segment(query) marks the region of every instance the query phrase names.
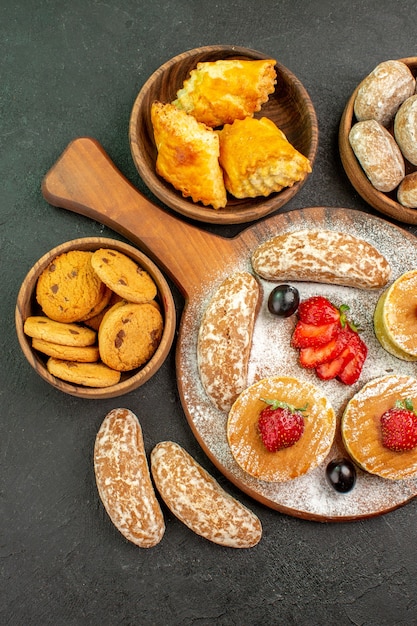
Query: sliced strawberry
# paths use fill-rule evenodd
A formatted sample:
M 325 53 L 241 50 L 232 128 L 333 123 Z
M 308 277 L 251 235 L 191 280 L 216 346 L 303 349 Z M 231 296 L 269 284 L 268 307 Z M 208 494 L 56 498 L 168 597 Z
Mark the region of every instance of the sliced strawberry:
M 300 351 L 300 365 L 306 368 L 317 368 L 320 364 L 328 363 L 338 357 L 348 344 L 353 333 L 354 332 L 347 328 L 344 329 L 338 328 L 336 334 L 332 339 L 322 346 L 302 348 Z
M 350 360 L 347 363 L 337 376 L 338 380 L 347 385 L 352 385 L 359 379 L 368 351 L 367 347 L 363 340 L 358 335 L 354 335 L 354 339 L 353 337 L 348 346 L 354 351 L 354 357 Z
M 308 298 L 300 303 L 298 309 L 298 315 L 300 320 L 308 324 L 321 325 L 339 321 L 340 315 L 339 310 L 325 297 L 319 295 Z
M 350 360 L 354 358 L 355 355 L 353 350 L 348 346 L 337 357 L 328 362 L 320 364 L 316 368 L 316 373 L 318 377 L 322 380 L 329 380 L 337 377 L 340 373 L 346 366 Z
M 335 378 L 355 355 L 356 335 L 349 327 L 344 327 L 338 334 L 337 342 L 334 347 L 332 359 L 319 364 L 316 368 L 316 373 L 319 378 L 323 380 L 329 380 Z
M 317 326 L 313 324 L 308 324 L 299 320 L 295 327 L 291 340 L 292 347 L 296 348 L 319 347 L 324 345 L 334 338 L 340 328 L 340 326 L 338 322 Z

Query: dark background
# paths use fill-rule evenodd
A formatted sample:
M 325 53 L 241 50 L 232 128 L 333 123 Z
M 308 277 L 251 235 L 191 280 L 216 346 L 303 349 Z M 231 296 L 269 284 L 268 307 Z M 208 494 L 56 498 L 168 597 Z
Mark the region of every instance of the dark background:
M 253 48 L 276 58 L 304 83 L 316 108 L 320 132 L 317 160 L 308 182 L 284 210 L 320 205 L 354 208 L 372 212 L 354 191 L 342 169 L 337 146 L 338 125 L 345 103 L 358 82 L 382 60 L 416 55 L 416 1 L 318 1 L 222 0 L 196 3 L 191 0 L 57 1 L 2 0 L 0 11 L 0 266 L 1 270 L 0 329 L 0 622 L 6 626 L 55 625 L 260 625 L 320 625 L 403 626 L 417 623 L 416 501 L 378 518 L 356 522 L 327 524 L 305 521 L 279 514 L 246 497 L 218 473 L 198 446 L 184 417 L 177 393 L 174 366 L 174 349 L 154 380 L 123 398 L 97 401 L 77 399 L 53 390 L 32 370 L 21 353 L 14 330 L 14 308 L 19 287 L 31 265 L 48 250 L 69 239 L 92 235 L 121 236 L 90 220 L 48 205 L 41 195 L 41 179 L 71 140 L 84 134 L 98 139 L 127 179 L 149 196 L 133 165 L 128 142 L 128 117 L 138 91 L 155 68 L 182 51 L 209 44 L 231 44 Z M 219 547 L 193 534 L 164 509 L 167 527 L 162 543 L 147 551 L 126 542 L 106 516 L 95 489 L 92 453 L 96 433 L 106 413 L 116 406 L 128 406 L 141 420 L 147 452 L 161 439 L 174 439 L 196 457 L 222 484 L 260 517 L 265 533 L 257 548 L 241 551 Z M 222 235 L 233 235 L 239 227 L 209 227 Z M 180 294 L 174 290 L 179 314 L 183 305 Z

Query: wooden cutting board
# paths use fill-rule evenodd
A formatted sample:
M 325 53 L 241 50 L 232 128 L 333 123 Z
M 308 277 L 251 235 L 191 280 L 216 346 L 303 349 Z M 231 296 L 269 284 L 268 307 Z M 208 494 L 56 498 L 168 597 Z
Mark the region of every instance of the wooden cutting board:
M 177 382 L 183 408 L 191 429 L 205 452 L 222 473 L 243 491 L 270 508 L 302 518 L 323 521 L 345 521 L 375 516 L 396 508 L 417 495 L 417 481 L 387 481 L 358 470 L 358 478 L 355 488 L 347 494 L 337 494 L 325 480 L 325 468 L 329 459 L 345 454 L 339 431 L 329 456 L 324 464 L 303 477 L 284 484 L 264 483 L 249 476 L 236 465 L 228 447 L 225 428 L 227 416 L 213 407 L 201 388 L 196 361 L 196 344 L 200 318 L 208 300 L 222 280 L 234 271 L 251 270 L 250 259 L 252 252 L 260 243 L 281 232 L 305 229 L 327 229 L 347 232 L 366 239 L 386 255 L 393 269 L 393 278 L 417 264 L 417 245 L 414 236 L 383 220 L 358 211 L 327 207 L 316 207 L 275 215 L 248 227 L 232 239 L 210 233 L 156 206 L 137 191 L 115 166 L 97 141 L 84 137 L 72 141 L 43 180 L 42 189 L 45 199 L 51 204 L 86 216 L 106 225 L 130 240 L 153 259 L 177 285 L 185 299 L 178 337 L 176 357 Z M 369 347 L 368 364 L 359 383 L 351 389 L 331 380 L 326 383 L 326 390 L 339 418 L 346 402 L 369 379 L 392 369 L 417 376 L 416 364 L 400 362 L 383 351 L 374 337 L 372 322 L 372 313 L 380 292 L 366 292 L 350 288 L 298 283 L 302 298 L 315 293 L 341 298 L 365 316 L 367 321 L 364 337 Z M 282 330 L 270 327 L 267 338 L 262 337 L 261 320 L 254 333 L 264 344 L 264 355 L 258 347 L 254 350 L 253 367 L 259 371 L 304 376 L 306 372 L 300 369 L 295 361 L 288 360 L 289 341 L 282 341 Z M 265 298 L 274 285 L 264 283 Z

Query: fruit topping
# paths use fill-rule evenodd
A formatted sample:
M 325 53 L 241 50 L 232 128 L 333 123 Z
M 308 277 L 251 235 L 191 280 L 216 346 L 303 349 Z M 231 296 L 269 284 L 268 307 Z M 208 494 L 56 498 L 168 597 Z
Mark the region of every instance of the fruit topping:
M 405 399 L 396 401 L 395 406 L 384 412 L 380 419 L 382 435 L 382 445 L 393 451 L 398 452 L 414 449 L 417 445 L 417 415 L 414 409 L 411 399 L 407 398 Z
M 347 318 L 349 307 L 343 304 L 339 309 L 323 296 L 313 296 L 300 303 L 298 310 L 298 320 L 291 339 L 291 346 L 300 350 L 299 361 L 302 367 L 315 370 L 318 377 L 322 380 L 328 380 L 336 378 L 341 382 L 347 385 L 351 385 L 359 379 L 368 351 L 366 345 L 359 335 L 356 325 Z
M 289 404 L 277 400 L 260 398 L 268 405 L 261 412 L 258 419 L 258 430 L 264 445 L 269 451 L 274 452 L 294 445 L 301 437 L 304 431 L 304 418 L 302 412 L 306 410 L 306 407 L 300 408 L 296 408 Z
M 317 295 L 319 296 L 313 296 L 301 302 L 298 309 L 298 313 L 300 321 L 318 326 L 334 322 L 338 322 L 340 318 L 340 312 L 328 299 L 323 296 Z
M 336 327 L 336 333 L 330 340 L 323 344 L 315 345 L 308 348 L 302 348 L 300 351 L 300 364 L 306 368 L 316 368 L 321 365 L 326 364 L 337 358 L 348 345 L 350 338 L 350 331 Z
M 368 351 L 367 347 L 363 340 L 357 335 L 353 335 L 352 339 L 350 340 L 348 348 L 350 351 L 350 355 L 353 358 L 348 358 L 341 371 L 337 375 L 337 379 L 341 382 L 347 385 L 352 385 L 359 379 Z
M 283 284 L 275 287 L 271 292 L 268 299 L 268 309 L 271 313 L 280 317 L 289 317 L 297 311 L 300 299 L 298 290 L 292 286 L 287 284 Z
M 326 473 L 326 477 L 330 485 L 339 493 L 347 493 L 353 488 L 356 482 L 356 470 L 354 464 L 348 459 L 340 458 L 338 459 L 334 459 L 327 464 Z
M 324 345 L 336 335 L 340 326 L 337 322 L 329 323 L 331 324 L 319 325 L 309 324 L 298 320 L 291 341 L 291 345 L 296 348 L 318 347 Z

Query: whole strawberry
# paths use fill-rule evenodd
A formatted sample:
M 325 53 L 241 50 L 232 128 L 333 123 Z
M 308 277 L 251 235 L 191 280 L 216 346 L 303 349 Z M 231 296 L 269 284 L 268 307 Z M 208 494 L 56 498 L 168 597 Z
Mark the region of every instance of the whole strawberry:
M 417 445 L 417 415 L 414 410 L 412 401 L 408 399 L 396 401 L 395 406 L 384 413 L 380 419 L 382 435 L 382 442 L 383 446 L 395 452 L 399 452 L 414 449 Z
M 302 412 L 306 408 L 297 409 L 286 403 L 278 400 L 264 399 L 260 399 L 268 405 L 261 412 L 258 419 L 258 430 L 264 445 L 269 451 L 274 452 L 294 445 L 301 437 L 304 431 L 304 418 Z

